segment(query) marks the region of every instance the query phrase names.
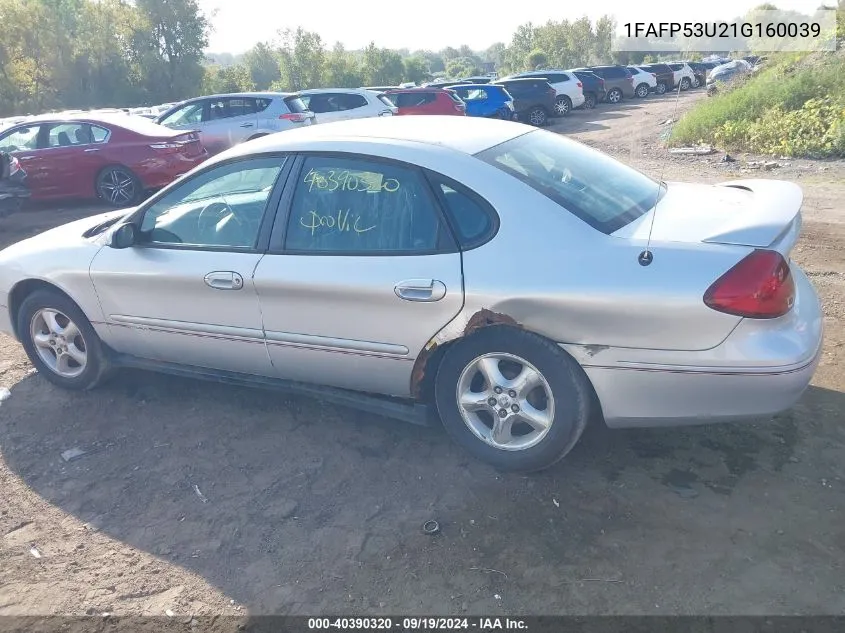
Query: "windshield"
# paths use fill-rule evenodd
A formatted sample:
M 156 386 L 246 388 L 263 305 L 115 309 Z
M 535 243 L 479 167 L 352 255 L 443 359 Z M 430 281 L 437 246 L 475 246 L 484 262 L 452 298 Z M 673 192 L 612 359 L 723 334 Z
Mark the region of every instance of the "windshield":
M 476 157 L 514 176 L 554 201 L 601 232 L 610 234 L 648 212 L 665 193 L 665 186 L 601 152 L 552 132 L 535 130 L 478 153 Z

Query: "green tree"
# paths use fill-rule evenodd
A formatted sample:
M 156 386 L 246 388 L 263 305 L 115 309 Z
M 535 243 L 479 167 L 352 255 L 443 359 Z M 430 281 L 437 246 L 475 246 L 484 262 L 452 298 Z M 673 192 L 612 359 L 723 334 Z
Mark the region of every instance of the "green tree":
M 539 49 L 535 49 L 527 56 L 526 63 L 527 67 L 532 70 L 540 70 L 548 67 L 549 59 L 545 51 Z
M 395 85 L 402 81 L 404 70 L 402 59 L 396 52 L 388 49 L 376 47 L 373 41 L 363 50 L 362 67 L 362 73 L 366 85 Z
M 403 77 L 406 81 L 418 84 L 426 80 L 431 76 L 429 72 L 427 59 L 421 57 L 407 57 L 402 60 L 403 66 Z
M 479 74 L 481 70 L 475 59 L 468 57 L 462 57 L 451 60 L 447 65 L 446 73 L 449 77 L 458 78 Z
M 243 64 L 231 66 L 205 66 L 202 87 L 203 94 L 217 94 L 250 91 L 255 90 L 255 85 L 252 79 L 249 69 Z
M 338 41 L 334 46 L 331 52 L 327 55 L 325 65 L 325 82 L 327 86 L 335 87 L 356 88 L 362 86 L 364 82 L 362 75 L 355 61 L 350 54 L 346 52 L 342 44 Z
M 257 90 L 265 90 L 269 88 L 271 84 L 281 79 L 281 71 L 277 52 L 267 43 L 262 42 L 257 44 L 244 55 L 243 62 L 247 68 L 252 82 Z
M 324 79 L 325 50 L 321 37 L 316 33 L 307 31 L 299 27 L 295 31 L 288 29 L 281 32 L 282 46 L 280 52 L 281 79 L 275 85 L 283 89 L 296 90 L 322 87 Z
M 203 75 L 201 62 L 204 58 L 203 51 L 207 44 L 210 24 L 207 18 L 200 12 L 197 0 L 135 0 L 135 5 L 140 13 L 142 33 L 146 35 L 148 50 L 153 55 L 145 60 L 144 71 L 149 91 L 163 99 L 177 99 L 195 95 L 200 86 Z

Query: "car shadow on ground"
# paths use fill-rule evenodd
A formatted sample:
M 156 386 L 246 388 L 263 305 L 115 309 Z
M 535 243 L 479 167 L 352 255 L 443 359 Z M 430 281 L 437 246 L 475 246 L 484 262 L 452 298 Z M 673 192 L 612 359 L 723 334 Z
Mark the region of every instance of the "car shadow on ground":
M 766 560 L 766 574 L 800 585 L 807 566 L 807 541 L 829 548 L 811 575 L 822 583 L 825 568 L 844 553 L 831 535 L 833 517 L 819 495 L 801 492 L 805 483 L 842 452 L 836 416 L 845 408 L 844 394 L 812 386 L 795 409 L 767 423 L 669 429 L 612 431 L 594 424 L 568 458 L 548 471 L 530 476 L 500 473 L 466 455 L 438 428 L 415 427 L 282 394 L 126 371 L 93 393 L 63 392 L 34 373 L 18 383 L 0 409 L 0 448 L 10 470 L 43 499 L 114 539 L 196 573 L 254 613 L 502 613 L 649 613 L 658 602 L 665 612 L 713 612 L 712 595 L 695 589 L 723 584 L 729 591 L 715 612 L 753 612 L 774 579 L 739 587 L 752 560 Z M 428 519 L 438 520 L 442 531 L 434 538 L 419 529 Z M 810 582 L 807 601 L 831 599 Z M 74 448 L 80 454 L 67 460 L 61 454 Z

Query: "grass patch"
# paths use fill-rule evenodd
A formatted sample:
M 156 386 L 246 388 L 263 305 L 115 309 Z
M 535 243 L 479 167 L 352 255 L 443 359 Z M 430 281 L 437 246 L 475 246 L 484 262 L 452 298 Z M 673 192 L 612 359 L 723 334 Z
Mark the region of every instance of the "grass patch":
M 826 157 L 845 156 L 845 57 L 840 52 L 836 54 L 785 55 L 771 61 L 771 65 L 731 89 L 706 99 L 677 123 L 669 140 L 672 145 L 710 143 L 726 149 L 791 156 Z

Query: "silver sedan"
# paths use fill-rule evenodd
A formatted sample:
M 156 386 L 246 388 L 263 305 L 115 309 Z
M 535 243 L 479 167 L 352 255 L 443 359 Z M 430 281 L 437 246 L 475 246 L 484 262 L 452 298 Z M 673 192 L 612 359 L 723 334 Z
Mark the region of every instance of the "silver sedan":
M 127 365 L 256 385 L 282 385 L 395 414 L 434 408 L 451 436 L 470 453 L 502 469 L 533 470 L 549 466 L 571 450 L 590 419 L 602 418 L 609 427 L 672 425 L 768 416 L 793 406 L 807 386 L 819 361 L 823 319 L 815 290 L 789 256 L 800 232 L 801 189 L 787 181 L 745 180 L 709 185 L 658 182 L 592 149 L 556 134 L 513 122 L 436 116 L 375 118 L 326 124 L 273 135 L 230 149 L 192 171 L 138 207 L 75 221 L 0 251 L 0 329 L 18 337 L 41 376 L 62 387 L 88 390 L 115 368 Z

